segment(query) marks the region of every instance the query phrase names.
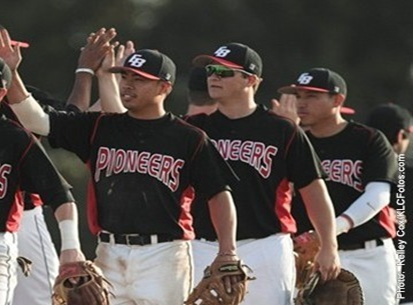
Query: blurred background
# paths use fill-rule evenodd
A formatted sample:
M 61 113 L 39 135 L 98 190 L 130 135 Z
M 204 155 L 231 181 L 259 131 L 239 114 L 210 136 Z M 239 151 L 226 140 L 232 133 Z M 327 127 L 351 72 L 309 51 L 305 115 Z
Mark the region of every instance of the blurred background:
M 63 102 L 70 93 L 80 48 L 84 45 L 87 36 L 101 27 L 116 28 L 118 34 L 117 39 L 121 44 L 131 39 L 138 48 L 150 48 L 157 49 L 170 56 L 176 63 L 178 70 L 177 81 L 173 92 L 166 104 L 167 109 L 177 114 L 183 114 L 186 110 L 186 86 L 192 58 L 200 54 L 213 52 L 220 44 L 228 42 L 240 42 L 248 45 L 257 51 L 264 60 L 263 82 L 256 98 L 257 102 L 269 105 L 271 98 L 278 98 L 277 88 L 292 82 L 301 71 L 314 67 L 327 67 L 340 73 L 347 81 L 349 92 L 346 104 L 357 110 L 352 119 L 363 122 L 371 108 L 380 103 L 389 102 L 397 103 L 413 111 L 413 18 L 413 1 L 356 0 L 315 1 L 283 0 L 73 0 L 1 0 L 0 23 L 8 29 L 13 39 L 30 42 L 31 47 L 23 50 L 24 60 L 20 69 L 26 83 L 47 91 Z M 50 155 L 63 174 L 72 185 L 81 210 L 81 236 L 85 253 L 90 258 L 94 257 L 95 238 L 88 231 L 85 216 L 85 194 L 88 175 L 84 165 L 73 155 L 64 151 L 49 149 Z M 50 217 L 50 211 L 46 211 L 57 247 L 59 243 L 55 224 Z

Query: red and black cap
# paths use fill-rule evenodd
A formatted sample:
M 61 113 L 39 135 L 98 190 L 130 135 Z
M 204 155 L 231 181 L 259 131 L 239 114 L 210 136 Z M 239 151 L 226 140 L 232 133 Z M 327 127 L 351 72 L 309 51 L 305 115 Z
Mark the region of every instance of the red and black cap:
M 245 71 L 256 75 L 261 76 L 263 67 L 262 60 L 258 53 L 249 47 L 243 44 L 239 43 L 229 43 L 219 47 L 212 55 L 200 55 L 195 57 L 193 61 L 194 65 L 203 67 L 209 64 L 215 63 L 231 68 L 237 69 L 241 69 Z
M 0 60 L 0 88 L 4 88 L 8 89 L 10 87 L 12 79 L 12 75 L 11 71 L 9 67 L 4 61 L 1 57 Z
M 297 79 L 293 84 L 279 88 L 278 91 L 279 93 L 290 94 L 296 94 L 299 89 L 321 92 L 336 94 L 340 94 L 347 95 L 347 86 L 345 80 L 337 73 L 328 69 L 324 68 L 314 68 L 306 72 L 301 73 Z
M 167 81 L 173 84 L 175 80 L 176 74 L 176 67 L 173 61 L 167 56 L 163 54 L 156 50 L 147 49 L 143 49 L 137 51 L 126 58 L 124 65 L 110 68 L 109 71 L 113 73 L 121 73 L 125 71 L 129 71 L 140 75 L 146 78 L 153 80 L 162 80 Z

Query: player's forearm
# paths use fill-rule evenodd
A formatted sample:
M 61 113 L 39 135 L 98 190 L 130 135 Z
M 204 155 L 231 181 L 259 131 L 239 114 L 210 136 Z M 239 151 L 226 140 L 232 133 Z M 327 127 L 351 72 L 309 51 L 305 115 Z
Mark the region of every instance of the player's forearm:
M 25 96 L 23 100 L 15 100 L 14 104 L 10 105 L 13 111 L 14 111 L 18 118 L 25 128 L 39 135 L 47 136 L 50 132 L 50 128 L 49 115 L 46 113 L 44 111 L 34 98 L 30 95 Z
M 30 94 L 27 90 L 21 77 L 18 71 L 17 70 L 13 70 L 12 72 L 13 80 L 9 89 L 8 88 L 7 97 L 9 104 L 13 104 L 18 103 L 27 98 Z
M 55 212 L 55 217 L 59 224 L 60 233 L 61 237 L 61 251 L 71 249 L 80 250 L 80 246 L 78 224 L 78 218 L 77 207 L 73 202 L 69 202 L 59 206 Z
M 101 107 L 102 111 L 110 113 L 123 113 L 127 110 L 123 105 L 120 97 L 119 86 L 115 76 L 115 74 L 107 72 L 103 72 L 98 76 L 99 88 L 99 94 Z
M 224 191 L 219 193 L 209 200 L 209 208 L 211 219 L 217 233 L 219 244 L 220 249 L 219 250 L 220 253 L 235 253 L 236 249 L 236 243 L 235 239 L 236 231 L 236 213 L 234 204 L 231 195 L 228 191 Z
M 325 184 L 323 180 L 317 179 L 305 187 L 300 190 L 309 218 L 319 237 L 322 247 L 337 248 L 336 231 L 334 209 Z
M 75 74 L 75 81 L 70 95 L 66 104 L 70 104 L 74 105 L 82 111 L 87 111 L 90 105 L 91 97 L 91 92 L 93 80 L 93 75 L 89 73 L 85 72 L 79 72 Z
M 371 182 L 366 186 L 365 191 L 358 199 L 351 204 L 349 208 L 336 218 L 337 230 L 338 235 L 346 232 L 353 228 L 363 224 L 372 218 L 390 202 L 391 185 L 386 182 Z

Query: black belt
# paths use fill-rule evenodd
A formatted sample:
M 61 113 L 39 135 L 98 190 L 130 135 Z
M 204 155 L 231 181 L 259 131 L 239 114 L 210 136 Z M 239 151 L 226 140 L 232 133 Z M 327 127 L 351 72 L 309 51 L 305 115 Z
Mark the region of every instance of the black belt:
M 114 234 L 103 232 L 99 233 L 99 242 L 110 243 L 128 245 L 142 245 L 140 246 L 146 245 L 172 241 L 176 239 L 168 235 L 156 234 L 151 235 L 129 234 Z
M 363 242 L 350 244 L 345 244 L 339 245 L 339 250 L 351 250 L 364 249 L 369 247 L 372 248 L 384 245 L 384 243 L 382 239 L 373 239 L 375 240 L 371 240 Z

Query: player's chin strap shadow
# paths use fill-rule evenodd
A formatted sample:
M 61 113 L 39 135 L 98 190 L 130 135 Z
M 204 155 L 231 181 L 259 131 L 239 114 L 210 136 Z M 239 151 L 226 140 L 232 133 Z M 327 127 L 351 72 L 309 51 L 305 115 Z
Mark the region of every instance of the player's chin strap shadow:
M 18 264 L 21 269 L 24 276 L 27 277 L 30 275 L 32 268 L 32 261 L 25 257 L 21 256 L 17 257 L 17 262 Z

